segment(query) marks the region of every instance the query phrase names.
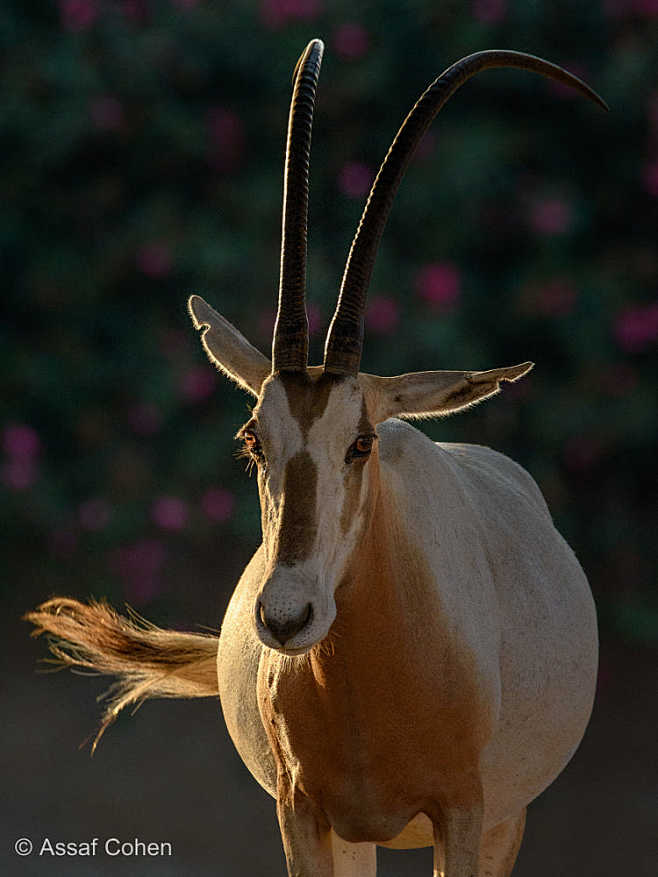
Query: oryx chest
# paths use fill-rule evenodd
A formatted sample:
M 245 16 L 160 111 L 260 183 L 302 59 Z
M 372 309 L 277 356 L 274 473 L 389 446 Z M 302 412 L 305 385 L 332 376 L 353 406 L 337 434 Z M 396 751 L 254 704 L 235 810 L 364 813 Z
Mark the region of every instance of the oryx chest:
M 487 731 L 488 716 L 479 695 L 472 660 L 445 639 L 414 649 L 405 625 L 397 624 L 395 630 L 388 629 L 385 612 L 371 618 L 367 635 L 353 640 L 354 605 L 339 615 L 334 643 L 309 657 L 289 659 L 266 649 L 261 658 L 258 679 L 258 704 L 277 765 L 280 781 L 289 792 L 299 791 L 312 799 L 343 838 L 354 842 L 390 840 L 398 835 L 417 812 L 433 808 L 438 800 L 479 794 L 478 757 L 481 738 Z

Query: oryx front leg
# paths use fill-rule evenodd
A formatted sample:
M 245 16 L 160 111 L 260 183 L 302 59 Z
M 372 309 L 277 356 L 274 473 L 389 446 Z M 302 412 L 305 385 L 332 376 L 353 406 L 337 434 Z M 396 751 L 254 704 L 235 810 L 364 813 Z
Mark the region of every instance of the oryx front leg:
M 289 877 L 334 877 L 331 835 L 330 827 L 326 819 L 307 796 L 295 790 L 290 793 L 282 792 L 280 784 L 277 805 L 277 813 L 286 859 Z
M 524 831 L 526 813 L 525 809 L 517 816 L 509 819 L 489 830 L 483 835 L 480 854 L 480 877 L 510 877 L 518 854 Z
M 349 843 L 343 840 L 332 831 L 331 833 L 334 868 L 334 877 L 376 877 L 377 862 L 376 853 L 376 845 L 372 843 Z
M 480 805 L 473 807 L 452 807 L 443 809 L 439 820 L 434 822 L 434 877 L 479 877 L 478 867 L 482 828 L 482 809 Z

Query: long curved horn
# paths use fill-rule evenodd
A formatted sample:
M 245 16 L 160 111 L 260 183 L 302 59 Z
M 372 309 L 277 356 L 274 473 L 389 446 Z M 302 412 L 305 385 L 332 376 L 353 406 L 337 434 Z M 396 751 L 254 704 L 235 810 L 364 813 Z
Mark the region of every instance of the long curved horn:
M 273 338 L 272 371 L 306 371 L 308 355 L 308 323 L 305 306 L 309 160 L 315 95 L 324 47 L 321 40 L 315 39 L 310 42 L 297 63 L 293 75 L 293 92 L 289 116 L 284 181 L 282 235 L 278 308 Z
M 486 68 L 511 67 L 533 71 L 573 87 L 607 110 L 607 104 L 586 83 L 558 66 L 530 54 L 503 50 L 490 50 L 469 55 L 448 68 L 426 89 L 402 124 L 380 168 L 372 187 L 350 250 L 344 273 L 337 307 L 327 335 L 324 370 L 333 374 L 354 375 L 358 373 L 363 343 L 363 324 L 367 292 L 379 243 L 398 187 L 416 147 L 435 116 L 457 89 L 475 74 Z

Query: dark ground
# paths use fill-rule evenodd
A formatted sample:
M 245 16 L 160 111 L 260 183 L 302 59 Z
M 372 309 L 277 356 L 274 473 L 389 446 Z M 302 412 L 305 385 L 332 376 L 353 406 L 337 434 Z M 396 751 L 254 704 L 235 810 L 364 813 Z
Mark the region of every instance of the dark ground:
M 95 729 L 100 710 L 94 698 L 108 686 L 103 680 L 76 678 L 70 674 L 44 675 L 34 673 L 37 660 L 45 656 L 45 644 L 28 640 L 28 627 L 18 616 L 55 590 L 25 568 L 5 605 L 0 631 L 5 646 L 2 737 L 4 792 L 0 813 L 3 841 L 0 853 L 0 873 L 11 875 L 188 875 L 194 877 L 286 873 L 273 803 L 249 775 L 233 749 L 215 701 L 156 701 L 145 705 L 134 717 L 125 716 L 108 732 L 93 759 L 77 745 Z M 656 741 L 655 653 L 602 637 L 601 680 L 593 718 L 580 750 L 562 776 L 529 809 L 527 829 L 514 877 L 626 877 L 656 876 Z M 46 835 L 53 841 L 114 837 L 172 842 L 171 858 L 108 858 L 103 854 L 91 859 L 19 857 L 12 851 L 16 838 L 29 837 L 38 846 Z M 409 852 L 380 851 L 380 875 L 430 875 L 431 851 Z M 207 606 L 219 603 L 206 586 L 184 603 L 193 630 L 194 622 L 214 623 Z

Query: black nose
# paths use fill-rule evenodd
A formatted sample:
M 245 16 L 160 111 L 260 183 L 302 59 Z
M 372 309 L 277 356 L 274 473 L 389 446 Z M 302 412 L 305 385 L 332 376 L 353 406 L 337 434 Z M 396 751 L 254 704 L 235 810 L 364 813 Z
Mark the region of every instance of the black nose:
M 286 616 L 282 617 L 277 614 L 268 614 L 263 604 L 260 602 L 259 611 L 260 618 L 263 624 L 281 645 L 283 645 L 296 634 L 309 624 L 312 618 L 313 611 L 310 602 L 297 616 Z

